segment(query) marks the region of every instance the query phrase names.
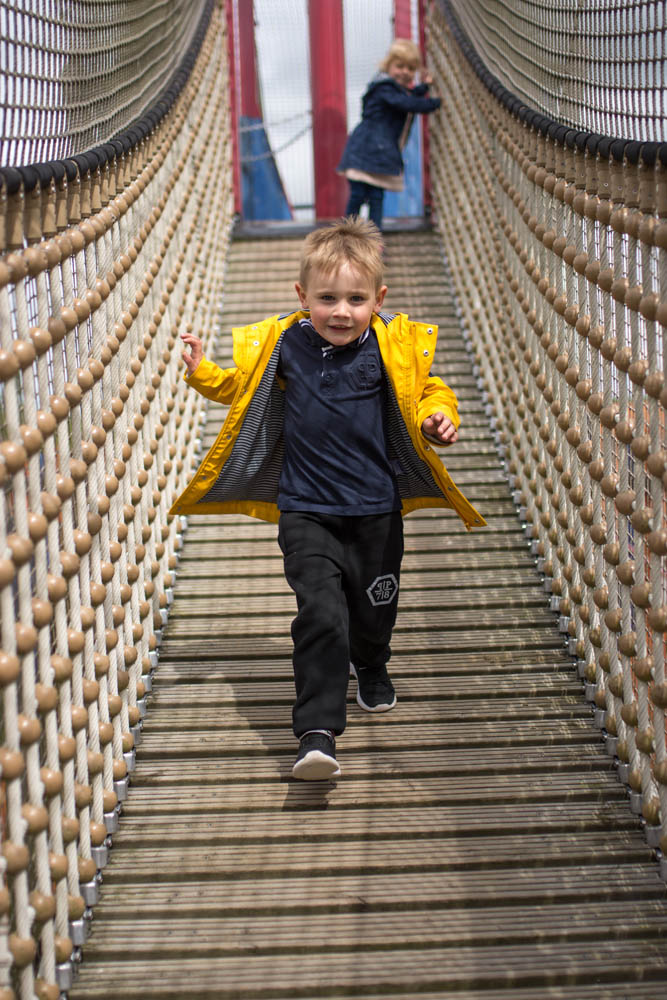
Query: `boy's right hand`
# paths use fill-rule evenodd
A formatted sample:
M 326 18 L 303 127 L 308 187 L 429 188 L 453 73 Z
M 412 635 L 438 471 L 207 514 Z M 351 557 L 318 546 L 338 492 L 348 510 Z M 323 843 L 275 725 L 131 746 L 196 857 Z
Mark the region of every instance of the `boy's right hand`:
M 201 339 L 190 333 L 181 334 L 181 339 L 190 350 L 183 351 L 181 356 L 188 370 L 189 375 L 193 374 L 203 357 L 203 349 Z

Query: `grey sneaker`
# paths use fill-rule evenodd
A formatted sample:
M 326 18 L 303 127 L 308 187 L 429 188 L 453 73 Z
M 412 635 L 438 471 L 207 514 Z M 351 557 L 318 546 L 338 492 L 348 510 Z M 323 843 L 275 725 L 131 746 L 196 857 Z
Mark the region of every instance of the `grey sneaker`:
M 350 674 L 357 678 L 358 684 L 356 701 L 361 708 L 369 712 L 385 712 L 394 708 L 397 702 L 395 691 L 385 666 L 377 668 L 358 668 L 350 662 Z
M 321 731 L 310 731 L 301 737 L 299 750 L 292 771 L 294 777 L 301 780 L 326 780 L 340 776 L 341 772 L 335 756 L 335 740 L 332 733 Z

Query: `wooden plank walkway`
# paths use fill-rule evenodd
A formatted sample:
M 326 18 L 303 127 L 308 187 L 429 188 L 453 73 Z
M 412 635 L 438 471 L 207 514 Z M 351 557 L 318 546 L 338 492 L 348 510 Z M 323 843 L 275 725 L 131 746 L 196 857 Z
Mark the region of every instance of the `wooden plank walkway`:
M 351 682 L 348 729 L 337 745 L 343 774 L 337 783 L 300 783 L 290 779 L 296 744 L 291 732 L 292 675 L 289 625 L 296 606 L 283 579 L 275 527 L 243 518 L 191 518 L 129 799 L 114 844 L 72 1000 L 180 1000 L 185 997 L 248 1000 L 404 998 L 427 1000 L 613 1000 L 667 997 L 667 896 L 656 865 L 603 744 L 540 582 L 512 503 L 449 297 L 434 234 L 390 235 L 387 306 L 441 324 L 437 369 L 458 392 L 463 416 L 462 439 L 446 456 L 455 479 L 488 519 L 488 529 L 467 535 L 453 515 L 427 511 L 406 519 L 406 552 L 391 671 L 399 704 L 389 715 L 369 716 L 357 707 Z M 234 325 L 293 308 L 300 238 L 236 241 L 230 251 L 219 360 L 230 364 L 228 330 Z M 206 444 L 220 427 L 221 409 L 209 408 Z

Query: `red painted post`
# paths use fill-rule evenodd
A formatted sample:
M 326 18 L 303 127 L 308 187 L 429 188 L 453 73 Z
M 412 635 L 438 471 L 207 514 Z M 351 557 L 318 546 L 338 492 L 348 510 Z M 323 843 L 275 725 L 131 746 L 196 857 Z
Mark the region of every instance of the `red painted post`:
M 254 7 L 253 0 L 239 0 L 238 7 L 239 43 L 241 74 L 241 116 L 257 119 L 262 117 L 258 93 L 254 25 Z
M 394 0 L 394 38 L 412 39 L 411 10 L 411 0 Z
M 432 212 L 432 199 L 430 166 L 429 115 L 422 115 L 422 151 L 423 173 L 423 192 L 424 218 L 429 219 Z M 426 20 L 428 0 L 418 0 L 418 19 L 419 41 L 423 64 L 426 65 Z
M 335 169 L 343 150 L 347 134 L 342 0 L 309 0 L 309 23 L 314 167 L 315 211 L 317 219 L 338 217 L 344 213 L 347 197 L 347 183 L 344 178 L 336 174 Z
M 241 187 L 239 137 L 238 127 L 239 123 L 239 82 L 237 78 L 236 48 L 238 43 L 235 28 L 234 7 L 237 0 L 226 0 L 225 7 L 227 30 L 227 42 L 229 85 L 230 117 L 230 128 L 232 148 L 232 167 L 234 206 L 234 212 L 239 215 L 241 211 Z

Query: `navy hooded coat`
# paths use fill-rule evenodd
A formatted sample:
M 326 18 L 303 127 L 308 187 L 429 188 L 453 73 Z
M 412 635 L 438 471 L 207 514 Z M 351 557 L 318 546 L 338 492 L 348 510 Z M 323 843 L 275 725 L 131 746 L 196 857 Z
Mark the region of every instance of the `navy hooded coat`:
M 370 82 L 362 100 L 362 119 L 349 136 L 337 172 L 342 173 L 351 168 L 374 174 L 401 175 L 403 168 L 400 140 L 408 115 L 416 113 L 425 114 L 438 109 L 441 104 L 440 98 L 427 97 L 428 85 L 420 84 L 409 90 L 402 86 L 386 73 L 380 73 Z

